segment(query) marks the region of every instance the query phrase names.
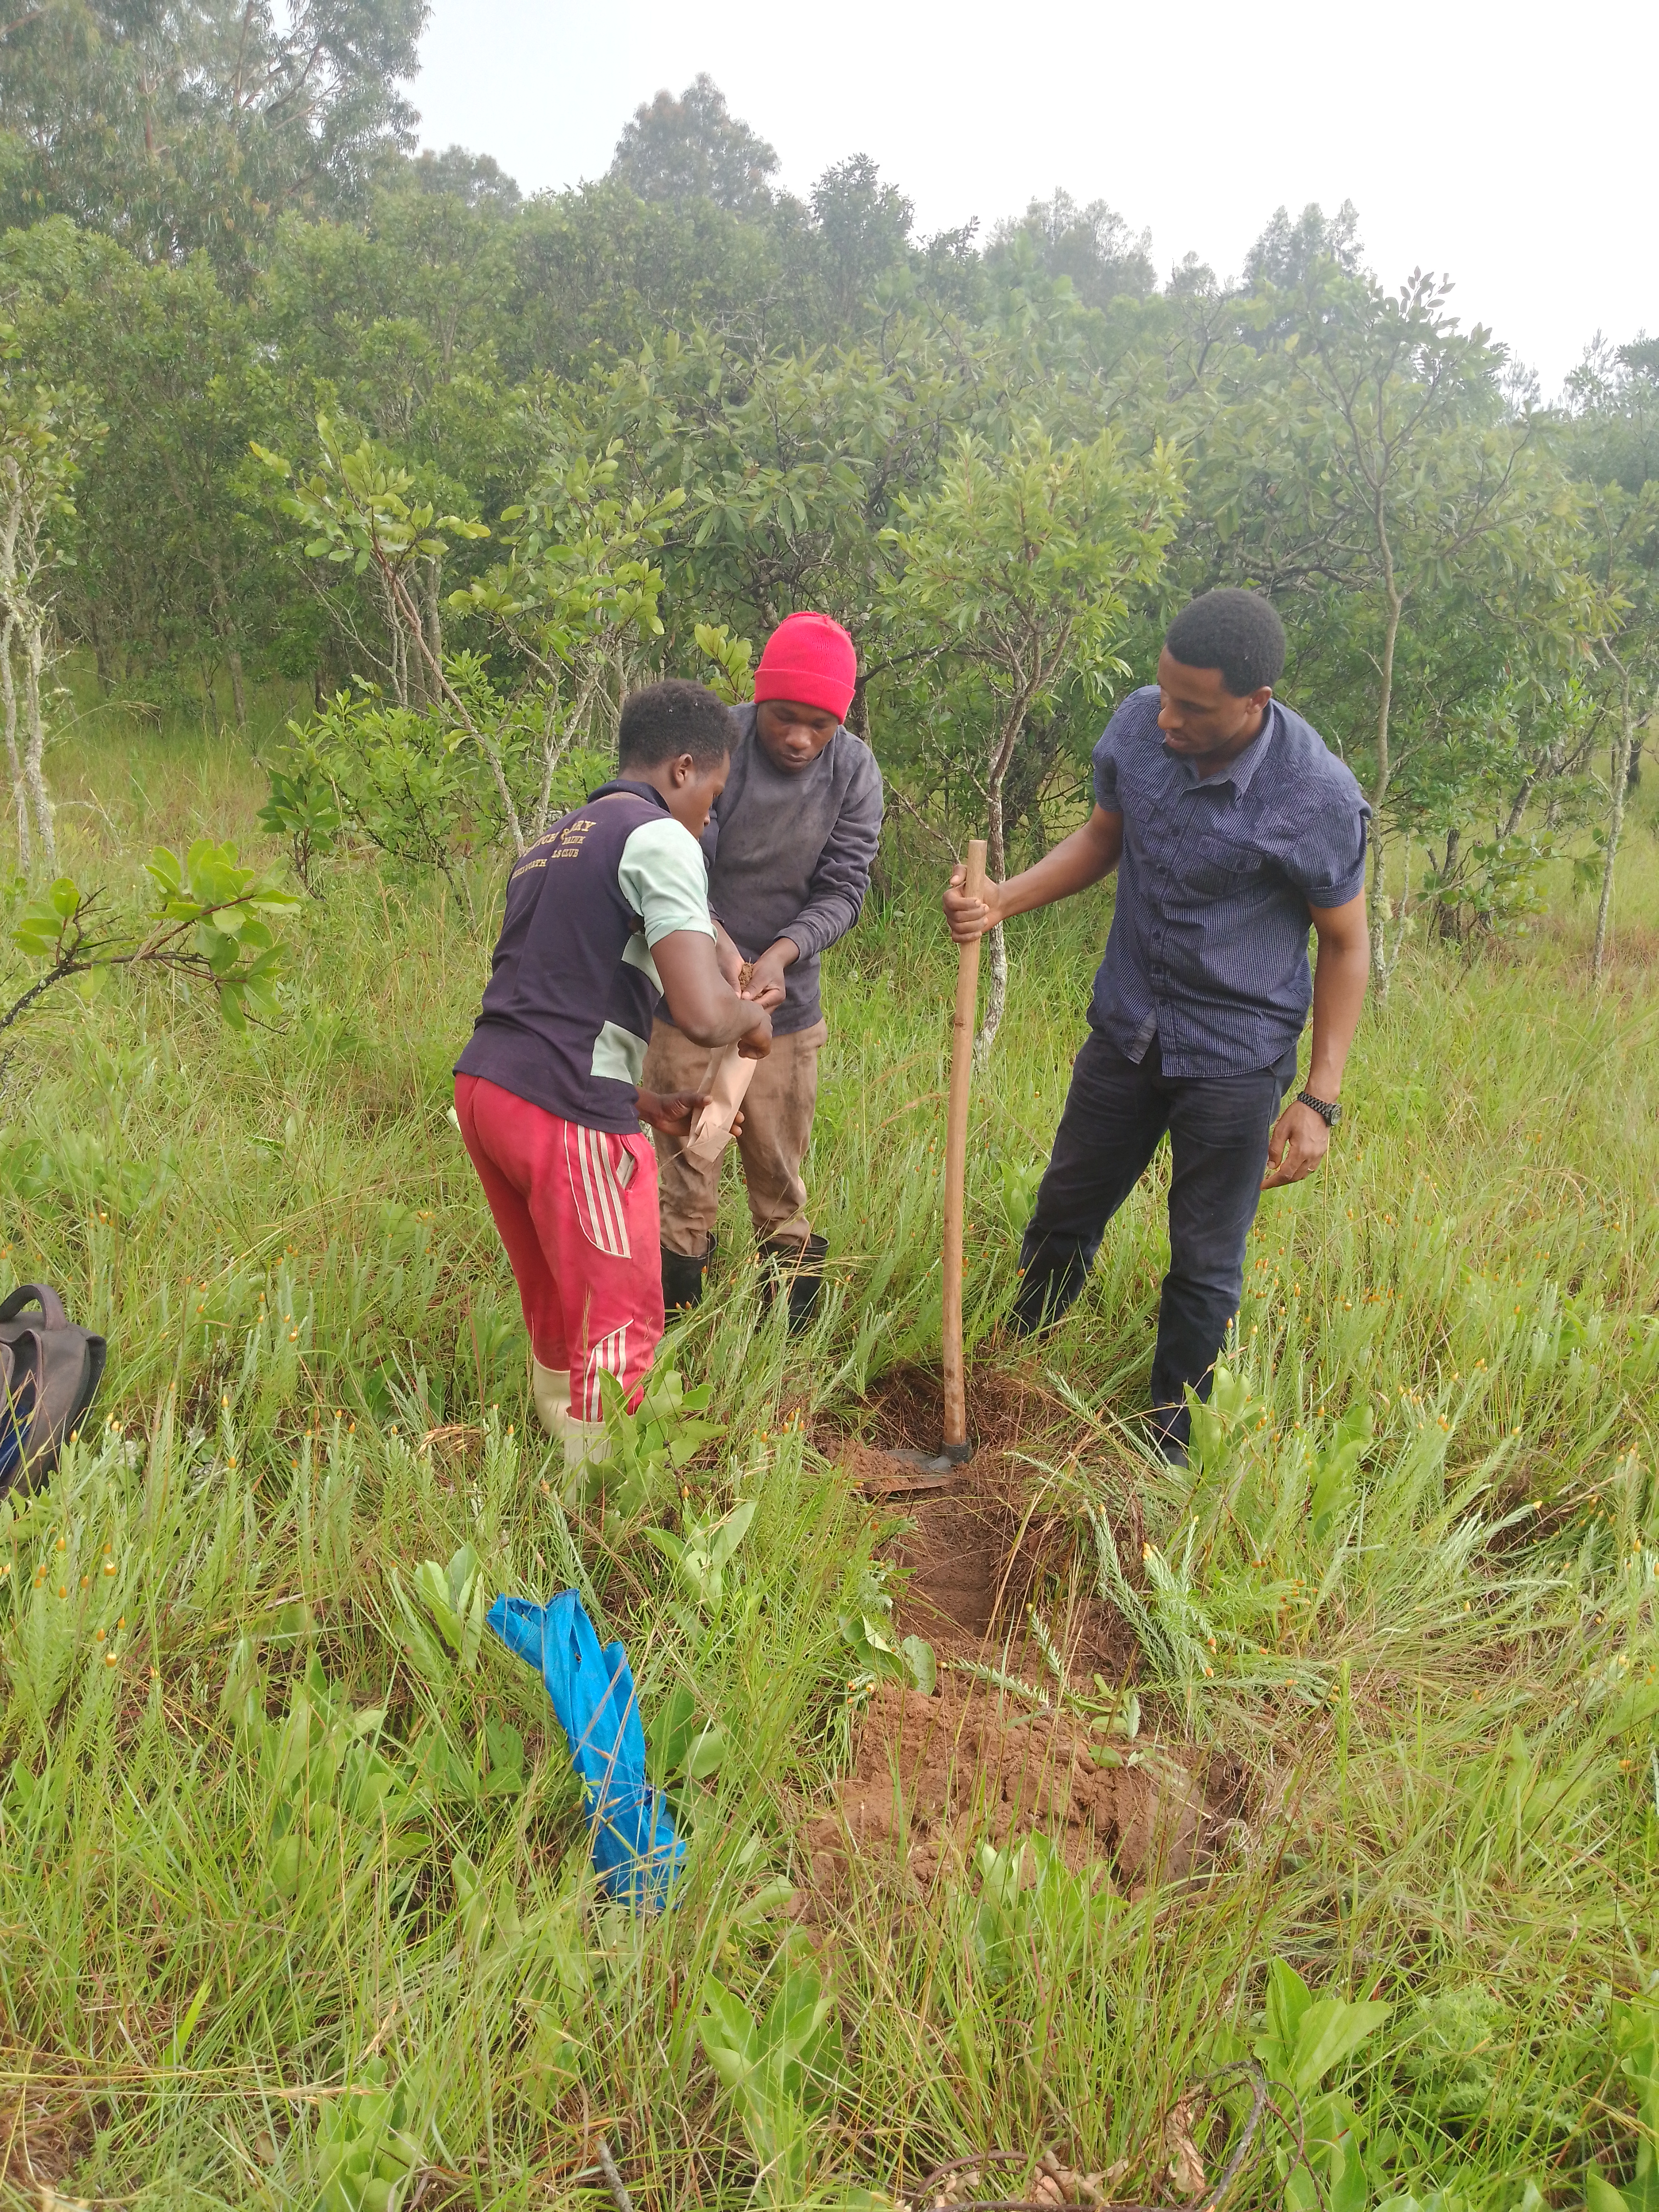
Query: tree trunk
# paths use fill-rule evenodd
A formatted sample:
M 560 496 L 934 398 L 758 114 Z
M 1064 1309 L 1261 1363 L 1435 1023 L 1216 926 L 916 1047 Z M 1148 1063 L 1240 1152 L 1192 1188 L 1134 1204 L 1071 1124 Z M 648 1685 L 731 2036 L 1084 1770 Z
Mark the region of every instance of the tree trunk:
M 23 779 L 33 818 L 33 834 L 47 867 L 55 871 L 57 864 L 52 809 L 42 769 L 46 735 L 40 701 L 41 678 L 45 663 L 45 643 L 39 623 L 31 625 L 25 634 L 25 708 L 27 720 L 26 744 L 22 764 Z
M 975 1065 L 982 1071 L 987 1066 L 1006 1009 L 1009 970 L 1005 928 L 1000 922 L 988 933 L 990 963 L 985 1015 L 975 1043 Z
M 1008 961 L 1004 927 L 1000 923 L 988 933 L 990 973 L 983 1020 L 975 1041 L 975 1062 L 981 1071 L 988 1061 L 1006 1007 L 1008 976 Z M 1006 847 L 1004 814 L 1004 771 L 994 766 L 987 793 L 988 814 L 987 864 L 988 876 L 992 882 L 1001 883 L 1006 875 Z
M 389 672 L 395 704 L 404 708 L 411 703 L 405 616 L 389 573 L 382 568 L 381 576 L 389 647 Z M 422 637 L 418 614 L 411 603 L 408 612 L 417 636 Z M 416 668 L 417 680 L 423 672 L 417 659 Z
M 381 570 L 392 612 L 394 636 L 401 637 L 407 624 L 410 642 L 417 648 L 417 661 L 424 659 L 434 699 L 445 697 L 489 766 L 516 854 L 521 856 L 528 848 L 498 747 L 477 728 L 465 704 L 444 675 L 441 664 L 429 653 L 417 607 L 398 574 L 387 566 Z
M 1370 799 L 1376 854 L 1373 872 L 1370 939 L 1373 973 L 1379 996 L 1386 1000 L 1390 974 L 1387 938 L 1389 911 L 1385 890 L 1382 817 L 1391 778 L 1390 719 L 1394 667 L 1404 599 L 1396 588 L 1390 547 L 1379 506 L 1376 522 L 1382 556 L 1388 611 L 1382 663 L 1376 728 L 1376 764 Z
M 557 713 L 558 695 L 556 687 L 550 685 L 544 708 L 543 753 L 543 775 L 530 832 L 530 843 L 534 844 L 544 836 L 550 818 L 552 787 L 558 763 L 568 748 L 569 737 L 561 727 Z
M 1616 858 L 1625 812 L 1633 740 L 1631 710 L 1630 680 L 1627 671 L 1621 671 L 1620 726 L 1612 769 L 1608 829 L 1593 951 L 1593 975 L 1599 984 L 1603 975 L 1613 888 Z
M 1517 791 L 1508 816 L 1504 834 L 1505 838 L 1515 836 L 1521 829 L 1528 805 L 1539 781 L 1553 781 L 1561 774 L 1565 748 L 1558 738 L 1547 747 L 1541 759 L 1528 770 Z
M 26 878 L 31 873 L 33 857 L 27 798 L 17 743 L 17 702 L 11 651 L 15 628 L 15 617 L 8 614 L 0 639 L 0 698 L 3 702 L 4 734 L 17 826 L 20 870 Z
M 440 598 L 441 592 L 441 562 L 436 556 L 426 559 L 422 565 L 422 618 L 427 649 L 432 661 L 441 666 L 443 654 Z
M 246 731 L 246 712 L 243 668 L 223 580 L 222 564 L 216 544 L 210 554 L 210 569 L 216 625 L 225 652 L 233 694 L 234 709 L 239 731 Z
M 1455 826 L 1447 831 L 1444 859 L 1439 870 L 1440 880 L 1435 918 L 1436 934 L 1443 941 L 1462 943 L 1463 933 L 1461 921 L 1462 902 L 1455 878 L 1462 837 Z
M 109 644 L 95 611 L 89 611 L 89 635 L 94 657 L 95 672 L 101 696 L 107 700 L 112 692 L 114 680 L 111 663 Z
M 871 743 L 867 696 L 865 678 L 861 675 L 855 683 L 853 696 L 845 718 L 845 726 L 869 746 Z

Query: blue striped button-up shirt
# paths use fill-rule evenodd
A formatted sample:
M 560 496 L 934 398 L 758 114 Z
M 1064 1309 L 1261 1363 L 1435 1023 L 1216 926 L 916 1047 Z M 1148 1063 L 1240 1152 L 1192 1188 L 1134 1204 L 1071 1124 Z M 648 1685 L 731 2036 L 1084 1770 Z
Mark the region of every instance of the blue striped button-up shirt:
M 1178 1078 L 1238 1075 L 1275 1065 L 1299 1038 L 1311 1002 L 1308 909 L 1342 906 L 1364 890 L 1368 806 L 1352 775 L 1304 720 L 1275 699 L 1258 737 L 1222 771 L 1200 781 L 1191 763 L 1165 752 L 1158 723 L 1159 691 L 1152 685 L 1133 692 L 1119 708 L 1093 752 L 1094 792 L 1100 808 L 1123 816 L 1123 842 L 1111 929 L 1091 998 L 1089 1022 L 1137 1062 L 1157 1035 L 1164 1073 Z

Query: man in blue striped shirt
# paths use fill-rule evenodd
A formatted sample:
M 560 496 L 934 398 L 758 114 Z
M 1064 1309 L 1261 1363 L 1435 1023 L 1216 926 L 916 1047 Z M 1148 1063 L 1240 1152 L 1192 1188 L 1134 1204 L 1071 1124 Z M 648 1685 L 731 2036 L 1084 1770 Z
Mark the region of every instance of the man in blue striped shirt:
M 1171 1143 L 1170 1266 L 1164 1282 L 1152 1376 L 1152 1435 L 1166 1457 L 1185 1460 L 1188 1385 L 1202 1399 L 1242 1292 L 1245 1243 L 1261 1192 L 1307 1176 L 1327 1152 L 1369 969 L 1364 891 L 1368 807 L 1352 774 L 1304 720 L 1273 696 L 1285 655 L 1283 624 L 1267 600 L 1247 591 L 1216 590 L 1192 602 L 1169 628 L 1155 684 L 1133 692 L 1118 709 L 1093 753 L 1095 807 L 1090 820 L 1030 869 L 970 901 L 957 870 L 944 902 L 952 935 L 964 942 L 1012 915 L 1056 902 L 1118 871 L 1115 913 L 1055 1144 L 1024 1241 L 1012 1325 L 1022 1333 L 1053 1324 L 1081 1290 L 1109 1221 L 1138 1182 L 1167 1131 Z M 1313 1032 L 1307 1085 L 1281 1113 L 1311 1003 Z M 1309 926 L 1318 938 L 1318 968 L 1310 975 Z

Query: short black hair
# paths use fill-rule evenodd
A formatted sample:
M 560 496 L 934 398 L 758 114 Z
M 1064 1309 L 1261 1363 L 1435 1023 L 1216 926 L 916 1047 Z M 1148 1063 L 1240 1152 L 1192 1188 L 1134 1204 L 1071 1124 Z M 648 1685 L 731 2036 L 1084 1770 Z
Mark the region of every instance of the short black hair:
M 731 752 L 735 731 L 729 710 L 713 691 L 693 680 L 667 679 L 629 693 L 623 702 L 618 731 L 618 766 L 655 768 L 689 752 L 698 770 L 710 769 Z
M 1243 588 L 1215 588 L 1192 600 L 1170 623 L 1164 643 L 1173 659 L 1188 667 L 1218 669 L 1229 694 L 1243 698 L 1264 685 L 1274 685 L 1283 671 L 1286 651 L 1285 630 L 1278 612 L 1265 597 Z

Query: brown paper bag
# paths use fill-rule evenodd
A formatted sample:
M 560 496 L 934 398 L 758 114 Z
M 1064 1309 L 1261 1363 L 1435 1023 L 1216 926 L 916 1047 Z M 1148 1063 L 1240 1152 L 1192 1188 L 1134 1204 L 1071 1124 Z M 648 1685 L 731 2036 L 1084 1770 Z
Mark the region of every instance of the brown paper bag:
M 709 1103 L 698 1112 L 685 1148 L 688 1157 L 704 1162 L 718 1160 L 731 1138 L 732 1121 L 744 1097 L 757 1062 L 740 1056 L 736 1042 L 724 1050 L 708 1085 Z

